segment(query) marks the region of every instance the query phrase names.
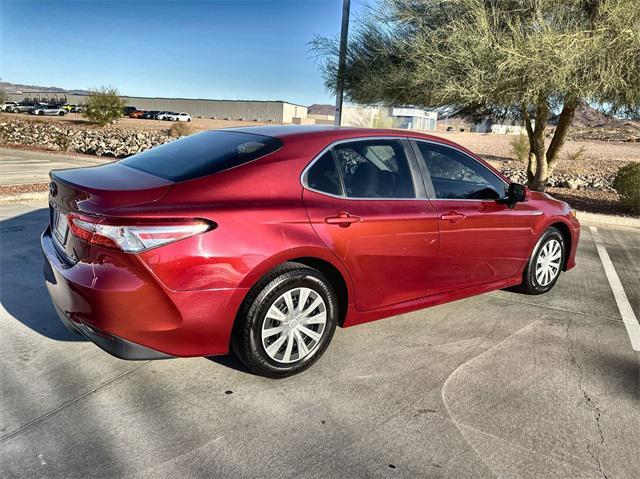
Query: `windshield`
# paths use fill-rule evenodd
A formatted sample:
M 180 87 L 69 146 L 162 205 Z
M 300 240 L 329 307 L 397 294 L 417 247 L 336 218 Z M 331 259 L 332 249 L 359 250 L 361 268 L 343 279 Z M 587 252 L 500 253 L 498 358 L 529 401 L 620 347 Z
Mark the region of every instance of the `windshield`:
M 282 146 L 282 142 L 276 138 L 237 131 L 221 130 L 214 130 L 192 135 L 151 149 L 122 160 L 121 164 L 173 181 L 182 181 L 215 173 L 252 161 L 275 151 Z

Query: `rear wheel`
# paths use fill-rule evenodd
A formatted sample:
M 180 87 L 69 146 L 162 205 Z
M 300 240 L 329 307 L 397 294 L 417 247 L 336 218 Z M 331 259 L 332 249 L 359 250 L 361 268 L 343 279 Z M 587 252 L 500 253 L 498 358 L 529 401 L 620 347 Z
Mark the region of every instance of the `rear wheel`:
M 331 285 L 324 275 L 317 270 L 298 263 L 286 263 L 262 279 L 253 289 L 243 304 L 234 329 L 233 350 L 244 364 L 257 374 L 272 378 L 281 378 L 299 373 L 311 366 L 325 351 L 333 336 L 337 321 L 338 308 L 336 295 Z
M 62 111 L 57 114 L 60 116 L 64 116 L 64 111 L 63 113 Z
M 546 293 L 553 288 L 562 270 L 565 259 L 565 246 L 563 237 L 560 231 L 556 227 L 551 227 L 544 232 L 534 249 L 531 257 L 523 275 L 523 283 L 518 288 L 523 292 L 534 295 Z

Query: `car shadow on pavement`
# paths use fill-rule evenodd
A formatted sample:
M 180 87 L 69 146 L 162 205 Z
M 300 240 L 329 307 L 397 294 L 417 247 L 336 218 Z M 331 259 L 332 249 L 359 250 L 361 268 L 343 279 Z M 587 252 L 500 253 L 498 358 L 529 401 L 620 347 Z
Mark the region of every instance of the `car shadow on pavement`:
M 43 257 L 40 247 L 40 236 L 49 221 L 48 209 L 43 208 L 0 221 L 0 302 L 9 315 L 39 334 L 55 340 L 64 341 L 86 341 L 83 337 L 69 332 L 57 317 L 45 286 L 43 275 Z
M 217 364 L 233 370 L 251 375 L 256 375 L 246 367 L 236 356 L 232 351 L 228 355 L 220 356 L 211 356 L 207 357 L 207 359 Z

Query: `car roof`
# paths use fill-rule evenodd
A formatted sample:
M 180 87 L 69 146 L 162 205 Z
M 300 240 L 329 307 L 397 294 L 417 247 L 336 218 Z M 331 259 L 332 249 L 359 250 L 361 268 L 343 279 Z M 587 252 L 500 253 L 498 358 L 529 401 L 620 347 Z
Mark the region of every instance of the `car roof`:
M 318 139 L 325 138 L 331 141 L 343 139 L 373 136 L 374 137 L 407 137 L 430 140 L 446 143 L 451 143 L 443 138 L 411 130 L 366 128 L 350 127 L 340 127 L 325 125 L 270 125 L 266 126 L 255 126 L 228 128 L 224 130 L 237 131 L 274 137 L 282 139 L 298 139 L 309 138 Z

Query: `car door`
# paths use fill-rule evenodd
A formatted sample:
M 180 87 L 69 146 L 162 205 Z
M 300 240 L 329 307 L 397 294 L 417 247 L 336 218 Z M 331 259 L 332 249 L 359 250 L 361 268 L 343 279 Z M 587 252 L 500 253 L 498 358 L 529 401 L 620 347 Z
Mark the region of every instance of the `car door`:
M 519 203 L 512 209 L 496 200 L 505 196 L 509 184 L 479 160 L 459 149 L 441 143 L 413 140 L 412 144 L 426 184 L 426 188 L 438 217 L 440 244 L 438 259 L 430 273 L 430 282 L 436 286 L 436 292 L 443 292 L 518 276 L 527 260 L 533 237 L 533 218 L 543 213 L 526 203 Z
M 426 199 L 426 191 L 408 141 L 396 138 L 367 138 L 340 142 L 325 150 L 303 173 L 303 199 L 313 228 L 321 239 L 348 269 L 354 284 L 356 309 L 366 311 L 423 297 L 427 286 L 427 272 L 437 259 L 438 245 L 438 230 L 435 211 Z

